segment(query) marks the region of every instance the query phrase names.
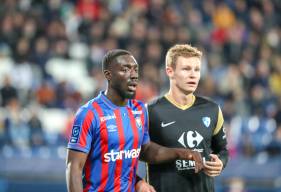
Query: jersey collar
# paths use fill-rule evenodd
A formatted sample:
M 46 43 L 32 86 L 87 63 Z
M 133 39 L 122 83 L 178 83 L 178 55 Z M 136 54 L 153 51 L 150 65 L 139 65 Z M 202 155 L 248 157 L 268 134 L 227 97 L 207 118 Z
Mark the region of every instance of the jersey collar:
M 186 105 L 181 105 L 178 103 L 172 98 L 167 95 L 169 94 L 165 94 L 165 96 L 164 96 L 168 101 L 169 102 L 176 107 L 182 110 L 185 110 L 191 107 L 195 102 L 196 98 L 193 94 L 192 97 L 192 102 L 190 104 Z
M 103 103 L 109 107 L 110 108 L 114 110 L 120 108 L 126 107 L 129 106 L 129 101 L 130 101 L 128 98 L 127 105 L 123 106 L 118 106 L 113 103 L 112 102 L 112 101 L 107 98 L 104 93 L 104 91 L 102 91 L 99 93 L 99 97 L 103 102 Z

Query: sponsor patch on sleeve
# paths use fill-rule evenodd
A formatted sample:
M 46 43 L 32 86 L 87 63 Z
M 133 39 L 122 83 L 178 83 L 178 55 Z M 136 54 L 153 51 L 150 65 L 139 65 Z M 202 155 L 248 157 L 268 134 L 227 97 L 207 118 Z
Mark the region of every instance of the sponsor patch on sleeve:
M 77 143 L 79 138 L 80 132 L 81 127 L 77 125 L 74 125 L 72 129 L 72 135 L 71 133 L 70 143 Z

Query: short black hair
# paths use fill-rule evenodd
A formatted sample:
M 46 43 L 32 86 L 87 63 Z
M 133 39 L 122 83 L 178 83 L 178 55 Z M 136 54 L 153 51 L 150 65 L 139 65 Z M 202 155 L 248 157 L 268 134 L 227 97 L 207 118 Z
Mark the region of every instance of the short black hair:
M 128 50 L 118 49 L 114 49 L 109 51 L 105 54 L 105 55 L 102 61 L 102 69 L 103 71 L 109 69 L 110 66 L 113 60 L 115 59 L 119 56 L 124 55 L 132 55 L 131 52 L 127 51 Z

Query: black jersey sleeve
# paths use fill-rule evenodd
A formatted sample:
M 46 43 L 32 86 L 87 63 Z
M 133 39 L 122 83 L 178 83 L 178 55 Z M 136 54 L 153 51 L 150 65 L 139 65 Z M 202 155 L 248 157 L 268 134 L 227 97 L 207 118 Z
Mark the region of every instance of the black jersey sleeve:
M 214 154 L 217 154 L 222 162 L 223 162 L 223 167 L 225 167 L 227 163 L 228 159 L 227 141 L 225 129 L 223 126 L 224 118 L 223 120 L 223 115 L 220 108 L 218 108 L 218 115 L 216 128 L 214 129 L 211 146 Z

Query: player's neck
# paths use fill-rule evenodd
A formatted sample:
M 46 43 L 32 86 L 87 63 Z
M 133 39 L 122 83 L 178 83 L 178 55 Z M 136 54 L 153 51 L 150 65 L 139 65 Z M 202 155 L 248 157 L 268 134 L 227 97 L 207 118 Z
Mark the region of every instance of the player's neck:
M 123 98 L 114 91 L 110 89 L 107 89 L 104 93 L 107 98 L 115 105 L 118 106 L 125 106 L 127 102 L 127 100 Z
M 182 106 L 192 105 L 194 101 L 194 94 L 192 93 L 186 94 L 180 91 L 174 90 L 175 89 L 170 89 L 168 93 L 167 94 L 168 97 L 179 105 Z

